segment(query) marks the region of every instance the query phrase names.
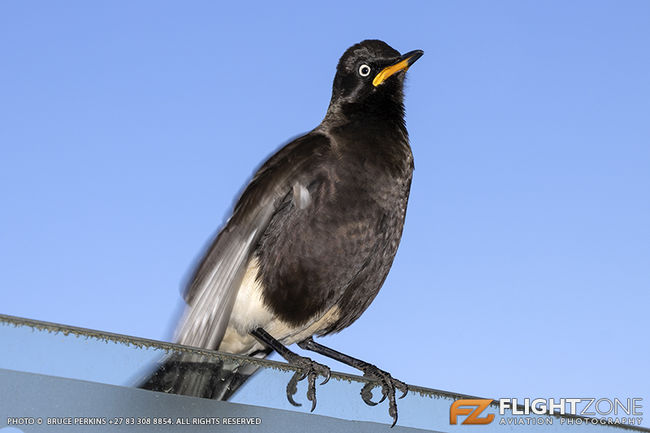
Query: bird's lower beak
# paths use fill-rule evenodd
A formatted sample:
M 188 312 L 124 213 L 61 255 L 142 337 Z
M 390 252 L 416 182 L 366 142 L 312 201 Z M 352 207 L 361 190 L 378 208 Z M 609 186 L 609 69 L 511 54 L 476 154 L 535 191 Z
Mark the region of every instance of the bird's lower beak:
M 377 74 L 373 80 L 373 85 L 376 87 L 383 83 L 386 79 L 398 72 L 403 70 L 405 71 L 425 53 L 421 50 L 413 50 L 403 55 L 393 64 L 383 69 Z

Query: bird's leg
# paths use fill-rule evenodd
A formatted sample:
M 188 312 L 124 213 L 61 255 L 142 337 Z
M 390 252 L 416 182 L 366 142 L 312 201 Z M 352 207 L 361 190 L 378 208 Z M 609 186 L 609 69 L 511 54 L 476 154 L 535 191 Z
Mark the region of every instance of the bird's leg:
M 404 383 L 394 378 L 387 372 L 380 369 L 373 365 L 361 360 L 352 357 L 322 345 L 316 342 L 310 337 L 297 344 L 303 349 L 313 351 L 353 367 L 363 372 L 365 377 L 378 380 L 382 388 L 382 398 L 377 402 L 372 402 L 372 389 L 376 386 L 371 383 L 366 384 L 362 389 L 361 394 L 363 400 L 366 404 L 374 406 L 388 398 L 389 402 L 389 414 L 393 419 L 392 427 L 396 424 L 398 416 L 395 391 L 400 390 L 403 394 L 400 399 L 406 396 L 408 392 L 408 386 Z
M 285 359 L 290 364 L 300 368 L 303 371 L 297 371 L 290 380 L 286 389 L 288 401 L 295 406 L 301 406 L 301 404 L 296 402 L 293 398 L 297 391 L 297 383 L 307 377 L 308 381 L 307 399 L 312 402 L 311 412 L 316 408 L 316 397 L 315 380 L 318 375 L 322 375 L 326 379 L 320 384 L 322 385 L 329 381 L 331 373 L 330 369 L 326 366 L 316 362 L 307 357 L 303 357 L 293 352 L 273 337 L 261 327 L 251 331 L 251 334 L 262 343 L 270 347 Z

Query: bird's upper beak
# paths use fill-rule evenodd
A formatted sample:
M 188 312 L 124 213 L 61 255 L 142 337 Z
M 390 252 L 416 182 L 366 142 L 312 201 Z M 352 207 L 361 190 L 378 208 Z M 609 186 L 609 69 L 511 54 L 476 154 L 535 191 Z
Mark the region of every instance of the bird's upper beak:
M 383 83 L 386 79 L 398 72 L 403 70 L 405 71 L 425 53 L 421 50 L 414 50 L 405 54 L 400 57 L 392 64 L 388 66 L 383 69 L 377 74 L 373 80 L 373 85 L 376 87 Z

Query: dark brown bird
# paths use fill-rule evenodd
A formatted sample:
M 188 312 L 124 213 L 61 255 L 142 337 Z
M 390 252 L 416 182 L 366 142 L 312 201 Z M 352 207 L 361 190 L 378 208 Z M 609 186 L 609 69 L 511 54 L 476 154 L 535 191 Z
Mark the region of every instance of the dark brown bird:
M 353 323 L 368 307 L 379 291 L 390 269 L 401 238 L 414 164 L 404 120 L 403 87 L 405 72 L 424 53 L 419 49 L 402 55 L 381 40 L 367 40 L 348 48 L 338 63 L 329 108 L 321 124 L 309 133 L 288 143 L 261 166 L 235 205 L 233 213 L 199 263 L 186 290 L 187 309 L 178 327 L 176 341 L 182 344 L 232 353 L 264 357 L 274 349 L 290 363 L 301 368 L 287 386 L 287 395 L 292 404 L 297 381 L 305 377 L 309 380 L 308 398 L 316 407 L 315 380 L 319 374 L 329 378 L 329 368 L 292 352 L 285 347 L 296 342 L 302 348 L 320 353 L 360 369 L 365 376 L 381 381 L 383 398 L 389 398 L 389 414 L 397 421 L 395 389 L 407 393 L 407 386 L 373 365 L 332 350 L 315 342 L 312 338 L 338 332 Z M 210 374 L 220 377 L 218 381 L 187 373 L 188 354 L 170 359 L 142 386 L 146 388 L 226 400 L 253 372 L 217 366 Z M 371 385 L 361 390 L 364 401 L 371 405 Z

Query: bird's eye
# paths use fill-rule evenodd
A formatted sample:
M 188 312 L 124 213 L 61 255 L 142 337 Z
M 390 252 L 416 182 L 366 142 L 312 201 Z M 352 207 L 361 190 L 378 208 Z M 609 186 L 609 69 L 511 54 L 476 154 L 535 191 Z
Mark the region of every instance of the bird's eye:
M 371 69 L 368 65 L 364 64 L 360 66 L 358 71 L 359 73 L 362 77 L 366 77 L 370 74 L 371 70 Z

